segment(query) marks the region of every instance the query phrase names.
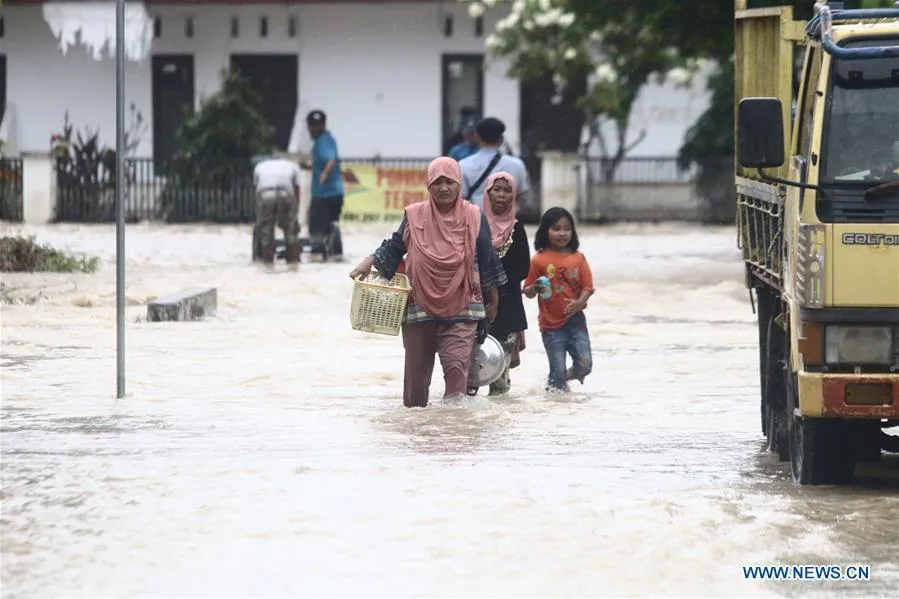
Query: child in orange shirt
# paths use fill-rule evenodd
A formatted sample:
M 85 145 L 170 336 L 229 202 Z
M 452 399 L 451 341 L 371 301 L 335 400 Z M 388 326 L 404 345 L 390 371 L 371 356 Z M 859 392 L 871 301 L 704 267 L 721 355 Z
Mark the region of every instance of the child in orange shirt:
M 568 381 L 577 379 L 583 384 L 585 378 L 592 370 L 592 353 L 584 310 L 594 291 L 592 272 L 584 255 L 579 250 L 579 242 L 572 215 L 564 208 L 554 207 L 545 212 L 535 236 L 534 246 L 537 251 L 531 259 L 530 270 L 524 282 L 523 292 L 526 297 L 533 298 L 539 293 L 538 305 L 539 311 L 538 323 L 549 363 L 547 390 L 569 391 Z M 572 356 L 573 366 L 566 369 L 567 354 Z

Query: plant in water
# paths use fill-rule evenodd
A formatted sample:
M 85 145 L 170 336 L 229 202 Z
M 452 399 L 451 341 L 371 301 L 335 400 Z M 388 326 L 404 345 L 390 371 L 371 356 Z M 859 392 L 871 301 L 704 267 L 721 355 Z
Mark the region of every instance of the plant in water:
M 96 271 L 99 265 L 99 258 L 91 256 L 81 256 L 56 249 L 46 244 L 40 244 L 36 242 L 34 237 L 10 236 L 0 237 L 0 272 L 49 272 L 72 273 L 92 273 Z
M 42 292 L 21 294 L 19 292 L 20 288 L 8 286 L 4 283 L 0 281 L 0 305 L 15 305 L 19 304 L 26 305 L 34 305 L 45 296 Z

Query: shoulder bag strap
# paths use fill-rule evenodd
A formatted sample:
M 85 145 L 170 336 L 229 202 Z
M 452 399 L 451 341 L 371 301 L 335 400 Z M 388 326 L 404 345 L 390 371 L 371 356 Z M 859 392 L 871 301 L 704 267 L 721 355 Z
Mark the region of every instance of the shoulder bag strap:
M 469 190 L 467 199 L 471 200 L 471 196 L 477 191 L 489 175 L 493 169 L 502 157 L 501 152 L 497 150 L 497 152 L 488 165 L 477 180 Z

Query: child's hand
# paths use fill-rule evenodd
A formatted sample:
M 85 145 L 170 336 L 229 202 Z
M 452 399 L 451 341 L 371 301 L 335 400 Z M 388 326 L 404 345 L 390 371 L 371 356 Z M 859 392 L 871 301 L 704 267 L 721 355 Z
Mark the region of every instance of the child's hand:
M 573 299 L 568 299 L 566 304 L 564 308 L 564 315 L 570 315 L 583 310 L 585 306 L 585 302 L 579 299 L 571 300 Z

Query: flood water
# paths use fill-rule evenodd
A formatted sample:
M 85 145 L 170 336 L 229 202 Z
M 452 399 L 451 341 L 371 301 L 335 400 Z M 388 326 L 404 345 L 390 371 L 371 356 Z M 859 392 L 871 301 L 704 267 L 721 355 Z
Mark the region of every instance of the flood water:
M 391 230 L 387 224 L 345 231 L 346 263 L 321 265 L 314 256 L 296 273 L 266 273 L 250 262 L 250 226 L 129 226 L 127 237 L 127 398 L 115 400 L 115 228 L 107 226 L 2 227 L 5 233 L 22 230 L 54 245 L 103 257 L 97 275 L 4 274 L 5 294 L 22 302 L 2 307 L 2 585 L 4 597 L 593 596 L 898 596 L 899 586 L 899 460 L 865 467 L 857 484 L 848 488 L 797 488 L 784 467 L 762 452 L 758 401 L 757 334 L 732 227 L 630 226 L 581 229 L 582 248 L 593 266 L 598 292 L 587 309 L 595 372 L 567 396 L 547 397 L 542 390 L 547 365 L 536 324 L 536 303 L 526 302 L 530 324 L 522 366 L 513 371 L 511 395 L 441 406 L 442 381 L 438 364 L 430 408 L 403 409 L 401 339 L 358 333 L 349 328 L 350 268 Z M 144 323 L 147 300 L 197 285 L 218 287 L 219 314 L 206 322 Z M 773 582 L 744 580 L 742 566 L 772 564 L 870 565 L 868 582 Z

